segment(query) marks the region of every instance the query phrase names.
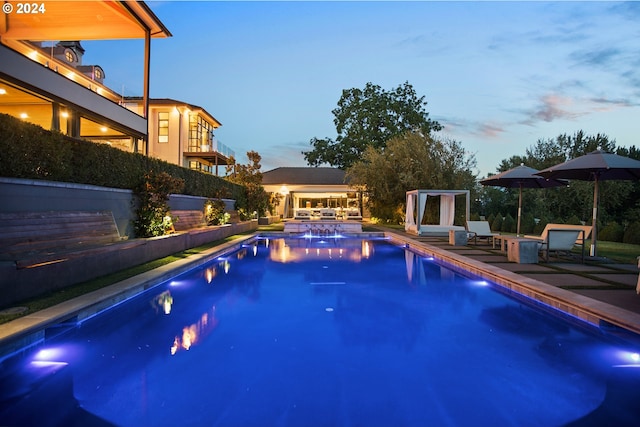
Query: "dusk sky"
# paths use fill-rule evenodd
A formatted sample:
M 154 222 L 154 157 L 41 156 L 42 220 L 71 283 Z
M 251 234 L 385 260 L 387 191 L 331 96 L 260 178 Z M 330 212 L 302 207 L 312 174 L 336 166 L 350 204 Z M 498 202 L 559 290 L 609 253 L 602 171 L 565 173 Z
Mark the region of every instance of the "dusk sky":
M 151 98 L 170 98 L 201 106 L 223 124 L 215 136 L 235 151 L 238 162 L 247 163 L 246 152 L 253 149 L 261 154 L 263 172 L 279 166 L 307 166 L 300 151 L 311 149 L 310 138 L 337 137 L 332 113 L 344 89 L 363 88 L 368 81 L 390 91 L 407 80 L 428 103 L 427 112 L 445 127 L 439 134 L 456 140 L 477 157 L 479 177 L 495 172 L 501 160 L 525 153 L 536 141 L 582 130 L 589 134 L 604 133 L 623 147 L 640 145 L 640 2 L 491 2 L 485 1 L 341 2 L 149 1 L 149 6 L 174 36 L 170 38 L 152 40 Z M 106 74 L 105 84 L 126 96 L 141 96 L 143 42 L 138 40 L 83 42 L 86 52 L 83 62 L 102 66 Z

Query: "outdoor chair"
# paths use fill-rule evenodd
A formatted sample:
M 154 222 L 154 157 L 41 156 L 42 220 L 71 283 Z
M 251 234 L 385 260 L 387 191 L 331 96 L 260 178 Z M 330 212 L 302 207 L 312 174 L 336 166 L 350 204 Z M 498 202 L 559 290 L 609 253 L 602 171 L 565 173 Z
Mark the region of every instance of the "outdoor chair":
M 345 212 L 345 217 L 346 219 L 357 220 L 362 220 L 362 217 L 358 208 L 348 208 Z
M 467 235 L 468 239 L 473 239 L 476 245 L 478 239 L 487 239 L 487 243 L 493 242 L 494 237 L 501 235 L 498 233 L 493 233 L 490 228 L 488 221 L 466 221 L 467 229 Z
M 545 239 L 539 242 L 539 251 L 544 252 L 545 254 L 545 261 L 549 263 L 549 254 L 552 250 L 557 254 L 560 252 L 565 252 L 570 253 L 576 244 L 576 241 L 581 241 L 581 260 L 584 264 L 584 230 L 558 229 L 549 229 Z
M 295 213 L 294 219 L 297 220 L 310 220 L 312 215 L 310 210 L 306 210 L 298 209 Z
M 335 210 L 330 208 L 324 208 L 320 210 L 320 218 L 324 220 L 333 220 L 337 219 Z

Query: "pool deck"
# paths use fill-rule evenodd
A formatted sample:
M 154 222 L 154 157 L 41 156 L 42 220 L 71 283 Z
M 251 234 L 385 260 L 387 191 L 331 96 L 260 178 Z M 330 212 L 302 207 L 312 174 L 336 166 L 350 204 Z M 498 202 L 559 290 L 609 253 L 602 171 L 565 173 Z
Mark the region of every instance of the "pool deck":
M 418 236 L 395 230 L 380 229 L 397 241 L 421 253 L 432 255 L 462 269 L 482 276 L 518 293 L 535 299 L 598 326 L 614 325 L 640 335 L 640 298 L 635 289 L 638 278 L 638 268 L 632 264 L 597 263 L 589 261 L 583 264 L 576 260 L 564 258 L 551 258 L 549 263 L 521 264 L 508 261 L 505 253 L 485 242 L 463 246 L 452 246 L 445 237 Z M 45 328 L 70 319 L 79 320 L 166 280 L 177 272 L 185 271 L 235 247 L 252 236 L 247 237 L 220 246 L 102 289 L 73 299 L 49 308 L 0 325 L 0 360 L 5 356 L 42 339 Z

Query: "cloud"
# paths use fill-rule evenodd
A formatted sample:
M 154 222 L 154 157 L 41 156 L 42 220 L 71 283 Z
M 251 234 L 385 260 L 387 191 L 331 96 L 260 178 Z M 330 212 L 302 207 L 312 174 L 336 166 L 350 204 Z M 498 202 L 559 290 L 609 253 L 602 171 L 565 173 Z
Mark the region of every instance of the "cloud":
M 580 114 L 573 113 L 569 111 L 574 101 L 571 98 L 553 94 L 541 96 L 538 107 L 532 112 L 532 117 L 538 120 L 549 122 L 559 119 L 572 119 L 578 117 Z
M 533 126 L 540 121 L 547 122 L 552 122 L 558 120 L 574 120 L 583 116 L 598 112 L 612 111 L 617 109 L 637 106 L 637 104 L 627 99 L 615 99 L 604 97 L 576 98 L 553 93 L 541 96 L 538 101 L 538 105 L 529 110 L 520 111 L 526 118 L 519 123 L 524 125 Z
M 633 103 L 628 99 L 609 99 L 601 97 L 595 97 L 588 100 L 593 106 L 594 111 L 608 111 L 620 108 L 633 107 L 638 105 L 637 103 Z
M 607 47 L 596 50 L 587 50 L 576 51 L 570 54 L 570 58 L 580 65 L 608 67 L 617 62 L 622 53 L 620 49 L 611 47 Z
M 467 134 L 489 139 L 498 139 L 506 130 L 503 125 L 489 121 L 485 122 L 471 121 L 461 118 L 456 119 L 441 119 L 437 120 L 444 126 L 444 131 L 452 135 L 458 135 Z
M 496 138 L 500 136 L 500 135 L 505 132 L 505 128 L 497 124 L 489 123 L 483 123 L 478 126 L 476 133 L 483 137 L 490 138 Z

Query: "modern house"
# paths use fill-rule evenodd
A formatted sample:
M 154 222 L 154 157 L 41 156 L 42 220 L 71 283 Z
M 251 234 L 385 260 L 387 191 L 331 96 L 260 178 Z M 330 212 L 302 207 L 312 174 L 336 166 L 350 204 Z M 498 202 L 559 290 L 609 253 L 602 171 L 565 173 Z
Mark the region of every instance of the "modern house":
M 284 218 L 295 218 L 298 210 L 315 210 L 325 208 L 333 209 L 339 212 L 348 211 L 358 211 L 358 217 L 368 216 L 368 212 L 363 209 L 363 196 L 361 192 L 348 184 L 345 180 L 345 172 L 341 169 L 325 167 L 280 167 L 263 173 L 262 185 L 268 193 L 277 194 L 281 196 L 276 213 Z
M 28 14 L 13 12 L 0 14 L 0 111 L 50 130 L 58 131 L 68 136 L 107 144 L 125 151 L 141 153 L 185 167 L 218 174 L 220 165 L 226 165 L 233 152 L 214 138 L 213 131 L 221 125 L 214 117 L 201 107 L 169 99 L 149 99 L 150 38 L 166 38 L 172 35 L 143 1 L 57 1 L 42 3 L 41 7 Z M 82 40 L 145 39 L 143 61 L 130 65 L 144 70 L 143 80 L 144 93 L 139 97 L 125 97 L 106 86 L 106 71 L 101 65 L 83 63 L 84 50 Z
M 59 131 L 71 137 L 88 139 L 93 141 L 109 143 L 120 148 L 148 154 L 147 137 L 150 49 L 151 39 L 172 37 L 169 31 L 144 2 L 132 1 L 57 1 L 42 3 L 42 7 L 27 14 L 14 11 L 0 15 L 0 111 L 39 125 L 46 129 Z M 82 64 L 84 50 L 78 40 L 107 40 L 111 39 L 144 39 L 143 61 L 130 66 L 143 68 L 143 107 L 141 112 L 135 112 L 126 108 L 120 95 L 103 84 L 105 73 L 101 66 Z
M 203 108 L 195 105 L 171 99 L 149 99 L 149 106 L 148 127 L 149 155 L 162 160 L 188 168 L 219 175 L 226 171 L 223 167 L 229 164 L 230 158 L 235 156 L 235 152 L 215 138 L 214 131 L 221 126 L 220 122 Z M 139 97 L 126 97 L 123 104 L 131 110 L 141 114 L 144 106 L 143 98 Z

